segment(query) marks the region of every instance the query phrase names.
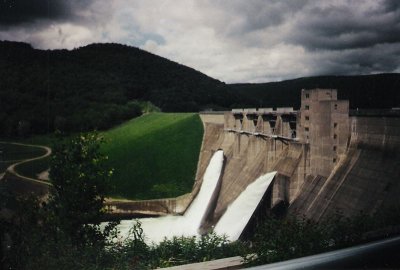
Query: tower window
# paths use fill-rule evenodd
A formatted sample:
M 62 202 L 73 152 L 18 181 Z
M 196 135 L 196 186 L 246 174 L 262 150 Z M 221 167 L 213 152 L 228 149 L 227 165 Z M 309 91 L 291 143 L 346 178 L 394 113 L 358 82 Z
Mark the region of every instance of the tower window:
M 309 93 L 306 93 L 305 96 L 306 99 L 310 98 L 309 97 Z
M 305 110 L 309 110 L 310 108 L 310 106 L 309 105 L 305 105 Z
M 335 151 L 336 153 L 337 147 L 338 146 L 333 146 L 333 151 Z
M 333 158 L 333 163 L 336 163 L 336 158 Z
M 337 104 L 334 104 L 334 109 L 337 110 L 338 106 Z
M 309 127 L 305 127 L 305 131 L 309 132 L 307 131 L 309 131 Z
M 305 120 L 308 121 L 310 120 L 309 116 L 305 116 Z
M 335 133 L 333 136 L 333 139 L 337 139 L 337 135 Z
M 337 127 L 337 123 L 334 123 L 333 127 L 334 126 L 335 129 Z

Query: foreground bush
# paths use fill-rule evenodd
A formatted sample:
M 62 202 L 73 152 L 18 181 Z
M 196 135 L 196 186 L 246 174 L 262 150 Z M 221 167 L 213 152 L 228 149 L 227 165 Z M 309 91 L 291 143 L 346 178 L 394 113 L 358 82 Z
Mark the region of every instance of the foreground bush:
M 104 218 L 104 198 L 109 189 L 109 181 L 112 171 L 105 166 L 106 157 L 99 152 L 102 139 L 96 134 L 86 134 L 65 140 L 60 140 L 54 148 L 50 172 L 53 186 L 47 203 L 41 203 L 34 197 L 24 198 L 14 197 L 5 187 L 0 185 L 0 240 L 1 269 L 150 269 L 158 267 L 182 264 L 238 255 L 240 245 L 228 243 L 226 238 L 211 234 L 198 239 L 181 237 L 163 241 L 160 245 L 150 246 L 144 242 L 144 235 L 139 222 L 131 229 L 131 237 L 124 241 L 114 241 L 117 237 L 116 223 L 111 223 L 101 229 L 100 223 Z
M 265 264 L 311 255 L 352 246 L 396 234 L 399 230 L 394 230 L 400 223 L 400 207 L 393 206 L 389 208 L 381 210 L 374 215 L 367 215 L 361 212 L 357 215 L 353 217 L 346 217 L 340 212 L 324 220 L 318 222 L 305 218 L 301 218 L 290 216 L 283 219 L 267 218 L 260 222 L 252 239 L 250 253 L 256 255 L 247 258 L 246 263 L 253 265 Z
M 197 262 L 200 262 L 241 255 L 241 254 L 247 253 L 248 250 L 244 244 L 238 241 L 236 242 L 229 242 L 226 237 L 217 235 L 213 232 L 210 233 L 199 238 L 193 237 L 174 237 L 171 239 L 166 239 L 158 245 L 151 249 L 152 258 L 156 259 L 152 266 L 155 267 L 166 267 Z

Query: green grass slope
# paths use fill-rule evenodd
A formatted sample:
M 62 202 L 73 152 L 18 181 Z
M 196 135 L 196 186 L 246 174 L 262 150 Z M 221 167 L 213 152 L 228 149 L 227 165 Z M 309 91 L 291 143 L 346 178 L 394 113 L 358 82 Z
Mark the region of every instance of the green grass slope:
M 178 196 L 190 191 L 192 187 L 196 171 L 203 133 L 203 127 L 200 118 L 197 114 L 187 113 L 152 113 L 132 120 L 122 125 L 103 133 L 106 141 L 101 150 L 109 157 L 109 166 L 114 167 L 113 183 L 115 187 L 111 196 L 133 199 L 151 199 Z

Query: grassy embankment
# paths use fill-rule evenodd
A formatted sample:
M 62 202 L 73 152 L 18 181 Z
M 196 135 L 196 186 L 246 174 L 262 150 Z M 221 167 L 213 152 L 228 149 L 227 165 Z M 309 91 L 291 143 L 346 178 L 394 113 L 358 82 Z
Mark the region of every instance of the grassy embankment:
M 199 115 L 191 113 L 151 113 L 127 122 L 110 130 L 101 133 L 106 140 L 102 147 L 102 152 L 109 157 L 108 165 L 115 170 L 112 179 L 114 187 L 110 195 L 116 198 L 139 199 L 150 199 L 179 196 L 191 190 L 195 176 L 203 132 L 203 128 Z M 24 176 L 36 178 L 38 174 L 49 167 L 50 157 L 22 164 L 15 169 Z M 28 147 L 18 147 L 18 151 L 14 151 L 13 159 L 23 159 L 42 155 L 41 149 Z M 22 142 L 29 144 L 37 144 L 51 146 L 56 140 L 53 134 L 48 136 L 37 136 Z M 15 155 L 19 150 L 21 157 Z M 22 152 L 31 154 L 23 156 Z
M 106 141 L 102 148 L 103 152 L 109 156 L 109 164 L 115 171 L 112 178 L 115 188 L 111 195 L 118 198 L 141 199 L 149 199 L 178 196 L 190 191 L 192 187 L 196 171 L 203 132 L 203 128 L 199 115 L 188 113 L 152 113 L 132 120 L 122 125 L 103 133 Z

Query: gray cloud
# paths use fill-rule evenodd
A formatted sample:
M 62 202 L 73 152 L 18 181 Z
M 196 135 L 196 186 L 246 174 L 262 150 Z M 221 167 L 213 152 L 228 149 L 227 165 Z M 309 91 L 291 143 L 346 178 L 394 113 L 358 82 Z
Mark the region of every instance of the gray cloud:
M 112 1 L 102 0 L 1 0 L 0 5 L 0 39 L 6 39 L 30 42 L 36 48 L 72 48 L 95 42 L 117 42 L 140 47 L 170 59 L 195 68 L 209 75 L 227 82 L 257 82 L 286 79 L 296 77 L 327 74 L 363 74 L 400 71 L 400 0 L 328 0 L 322 1 L 300 0 L 201 0 L 116 0 Z
M 358 6 L 359 2 L 354 1 L 353 4 L 323 7 L 319 6 L 311 7 L 301 15 L 292 34 L 286 40 L 294 44 L 298 44 L 310 50 L 320 49 L 337 50 L 360 48 L 365 48 L 384 43 L 396 43 L 400 42 L 400 5 L 395 5 L 392 0 L 384 2 L 380 5 L 373 8 L 363 9 Z
M 287 1 L 273 0 L 268 1 L 252 0 L 248 1 L 234 0 L 229 1 L 216 1 L 215 3 L 212 1 L 208 2 L 208 5 L 215 5 L 220 9 L 225 10 L 227 15 L 224 20 L 220 20 L 220 24 L 215 24 L 223 34 L 234 35 L 236 36 L 263 29 L 277 26 L 283 23 L 295 13 L 299 11 L 304 7 L 308 0 Z M 219 18 L 211 18 L 211 22 L 215 23 L 215 19 L 221 19 Z M 237 21 L 241 23 L 234 23 Z
M 397 0 L 387 0 L 383 2 L 383 6 L 385 11 L 389 12 L 398 11 L 400 8 L 400 2 Z
M 75 18 L 77 11 L 87 8 L 91 1 L 77 0 L 67 0 L 69 1 L 61 0 L 2 0 L 0 3 L 0 25 L 3 27 L 10 27 L 23 24 L 27 25 L 32 24 L 40 20 L 67 20 Z
M 304 59 L 304 64 L 308 69 L 312 70 L 312 75 L 327 75 L 331 74 L 336 75 L 347 75 L 368 74 L 392 72 L 399 68 L 400 56 L 400 51 L 399 47 L 392 44 L 387 45 L 378 45 L 372 48 L 364 48 L 342 51 L 338 50 L 326 51 L 315 54 L 315 53 L 309 56 Z M 387 51 L 387 54 L 382 54 L 378 52 L 383 50 Z

